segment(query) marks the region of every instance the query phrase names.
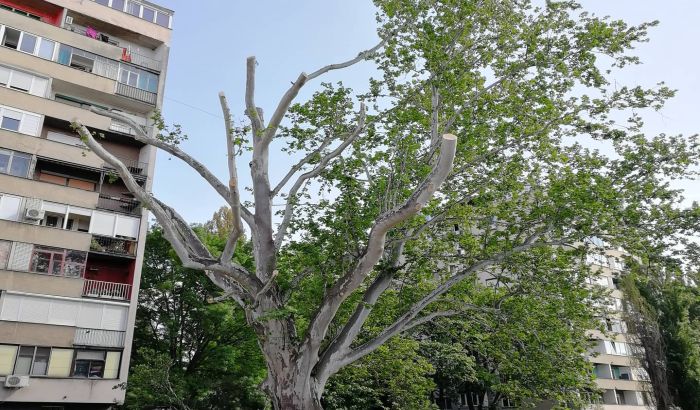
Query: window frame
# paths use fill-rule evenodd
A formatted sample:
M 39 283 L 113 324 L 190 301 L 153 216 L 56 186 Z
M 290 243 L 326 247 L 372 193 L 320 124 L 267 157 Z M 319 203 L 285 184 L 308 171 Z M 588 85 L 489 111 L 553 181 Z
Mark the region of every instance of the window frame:
M 22 348 L 32 348 L 32 356 L 28 372 L 27 374 L 20 374 L 23 375 L 33 377 L 40 376 L 47 376 L 51 358 L 52 347 L 43 346 L 27 345 L 17 345 L 17 352 L 15 356 L 15 362 L 13 368 L 12 374 L 18 374 L 17 371 L 18 360 L 20 356 Z M 34 374 L 35 367 L 37 354 L 38 349 L 48 349 L 48 355 L 46 361 L 46 365 L 43 374 Z
M 3 148 L 0 148 L 0 153 L 8 153 L 8 161 L 6 169 L 0 168 L 0 174 L 2 174 L 20 177 L 27 178 L 30 173 L 31 168 L 32 156 L 31 154 L 16 151 Z M 25 156 L 28 161 L 26 171 L 24 175 L 19 175 L 12 173 L 13 166 L 15 158 L 18 157 L 24 158 Z
M 107 350 L 91 349 L 74 349 L 74 355 L 70 375 L 71 378 L 88 379 L 104 379 L 104 374 L 106 366 Z M 101 352 L 103 356 L 101 360 L 99 359 L 78 359 L 79 352 Z M 87 362 L 87 376 L 76 375 L 76 370 L 79 362 Z M 99 361 L 102 365 L 101 370 L 101 376 L 90 376 L 93 363 L 98 363 Z
M 87 257 L 86 252 L 74 250 L 55 248 L 37 245 L 33 245 L 29 267 L 29 272 L 48 275 L 66 277 L 84 277 Z M 46 271 L 42 271 L 36 270 L 37 258 L 41 253 L 50 255 Z M 73 258 L 69 258 L 70 254 L 74 252 L 81 252 L 84 257 L 82 263 L 76 262 Z M 77 267 L 79 271 L 77 275 L 68 274 L 71 269 Z M 57 264 L 61 264 L 59 270 L 55 273 Z

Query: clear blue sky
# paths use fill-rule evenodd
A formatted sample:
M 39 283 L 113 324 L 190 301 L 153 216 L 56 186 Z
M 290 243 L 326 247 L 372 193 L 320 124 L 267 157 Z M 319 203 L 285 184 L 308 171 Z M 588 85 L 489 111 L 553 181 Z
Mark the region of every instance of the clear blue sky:
M 173 37 L 163 111 L 167 121 L 181 124 L 190 138 L 182 147 L 205 163 L 225 181 L 227 175 L 223 124 L 218 103 L 218 91 L 227 93 L 234 117 L 243 120 L 243 96 L 246 58 L 254 54 L 258 60 L 257 103 L 269 116 L 278 98 L 301 71 L 310 72 L 326 64 L 344 60 L 377 43 L 373 4 L 367 0 L 212 0 L 206 1 L 154 0 L 159 4 L 175 10 Z M 662 80 L 679 92 L 662 112 L 646 116 L 648 133 L 693 134 L 700 129 L 696 120 L 700 114 L 700 78 L 697 74 L 699 59 L 693 47 L 700 35 L 697 19 L 700 14 L 700 3 L 696 0 L 678 0 L 663 2 L 648 0 L 582 0 L 583 8 L 600 15 L 609 15 L 634 23 L 658 19 L 662 23 L 650 32 L 651 41 L 637 48 L 645 64 L 626 70 L 624 76 L 615 78 L 621 84 L 651 86 Z M 159 152 L 154 185 L 154 194 L 176 208 L 189 222 L 205 222 L 223 202 L 196 174 L 187 169 L 177 160 Z M 323 81 L 342 81 L 348 86 L 363 87 L 373 67 L 363 64 L 341 74 L 324 77 Z M 292 161 L 283 153 L 275 153 L 273 145 L 271 179 L 276 180 Z M 685 184 L 688 199 L 700 200 L 700 188 Z M 242 184 L 248 183 L 247 159 L 238 165 Z M 311 83 L 300 99 L 314 89 Z

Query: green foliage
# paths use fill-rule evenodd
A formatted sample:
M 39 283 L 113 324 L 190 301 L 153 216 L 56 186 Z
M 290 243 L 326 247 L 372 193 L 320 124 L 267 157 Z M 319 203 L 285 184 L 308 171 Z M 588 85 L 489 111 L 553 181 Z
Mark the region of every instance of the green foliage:
M 399 409 L 414 410 L 433 409 L 429 399 L 435 387 L 430 375 L 435 371 L 428 360 L 420 355 L 418 342 L 396 337 L 360 362 L 341 371 L 329 384 L 324 399 L 325 408 L 336 410 L 370 410 Z
M 135 331 L 134 350 L 125 409 L 147 409 L 159 406 L 172 406 L 179 409 L 255 409 L 265 407 L 265 400 L 258 387 L 265 374 L 265 367 L 254 336 L 247 324 L 242 310 L 229 302 L 214 304 L 209 303 L 209 299 L 222 293 L 201 272 L 183 268 L 160 229 L 156 226 L 148 233 Z M 220 252 L 226 240 L 199 227 L 198 230 L 212 250 Z

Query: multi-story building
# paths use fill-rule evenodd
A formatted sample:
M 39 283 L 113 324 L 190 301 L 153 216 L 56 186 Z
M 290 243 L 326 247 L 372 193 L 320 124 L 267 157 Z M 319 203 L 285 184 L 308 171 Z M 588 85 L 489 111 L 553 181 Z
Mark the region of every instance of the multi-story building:
M 587 359 L 593 364 L 597 387 L 602 392 L 591 396 L 592 408 L 604 410 L 637 410 L 651 404 L 650 384 L 648 374 L 641 366 L 638 358 L 642 352 L 642 348 L 635 343 L 635 338 L 629 332 L 623 313 L 623 294 L 617 284 L 624 267 L 623 262 L 624 252 L 617 250 L 608 250 L 604 253 L 588 255 L 587 263 L 598 275 L 591 279 L 591 285 L 603 287 L 608 292 L 606 315 L 601 319 L 605 333 L 594 330 L 589 333 L 595 345 Z M 603 241 L 594 240 L 594 245 L 603 246 Z
M 161 106 L 171 33 L 172 11 L 143 0 L 0 0 L 0 408 L 99 409 L 123 401 L 129 362 L 147 223 L 145 211 L 106 164 L 86 149 L 69 125 L 75 117 L 101 136 L 104 147 L 125 162 L 137 181 L 150 191 L 156 150 L 133 140 L 133 126 L 90 111 L 92 107 L 118 111 L 152 134 L 151 115 Z

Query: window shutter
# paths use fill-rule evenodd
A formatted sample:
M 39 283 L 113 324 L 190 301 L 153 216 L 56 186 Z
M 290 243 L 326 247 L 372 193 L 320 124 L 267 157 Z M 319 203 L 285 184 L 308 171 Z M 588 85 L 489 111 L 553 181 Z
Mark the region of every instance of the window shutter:
M 22 197 L 17 197 L 6 195 L 0 195 L 0 219 L 15 221 L 19 221 L 19 212 L 22 200 Z
M 7 375 L 12 374 L 14 367 L 17 350 L 17 346 L 11 345 L 0 345 L 0 375 Z
M 137 239 L 139 231 L 140 219 L 132 217 L 124 216 L 120 215 L 117 219 L 116 234 L 118 236 L 122 236 L 130 238 Z
M 19 132 L 22 133 L 33 136 L 37 136 L 38 134 L 41 117 L 40 115 L 25 113 L 21 122 Z
M 82 303 L 80 307 L 77 323 L 77 327 L 92 329 L 99 329 L 101 325 L 102 317 L 102 308 L 99 304 L 93 303 Z
M 114 231 L 116 219 L 116 215 L 99 212 L 95 211 L 92 216 L 90 233 L 101 235 L 110 236 L 114 236 Z
M 10 81 L 10 87 L 25 91 L 29 91 L 31 89 L 33 76 L 29 74 L 19 71 L 13 70 L 12 75 Z
M 120 361 L 121 357 L 121 352 L 109 351 L 106 355 L 104 373 L 103 379 L 118 379 Z
M 108 330 L 122 331 L 126 329 L 126 325 L 127 309 L 126 307 L 110 305 L 104 305 L 103 308 L 102 324 L 97 328 Z
M 73 301 L 59 300 L 54 300 L 51 304 L 51 310 L 48 323 L 56 325 L 62 325 L 75 326 L 80 308 L 80 304 Z
M 70 375 L 74 353 L 73 349 L 52 348 L 47 375 L 50 377 L 69 377 Z
M 45 97 L 48 85 L 48 80 L 44 78 L 38 77 L 34 77 L 34 79 L 30 90 L 29 91 L 30 94 L 41 97 Z
M 29 270 L 29 267 L 33 250 L 33 245 L 31 244 L 19 242 L 15 242 L 10 256 L 10 260 L 8 264 L 8 269 L 11 270 L 25 271 Z
M 49 312 L 51 308 L 51 299 L 28 296 L 23 296 L 20 310 L 18 318 L 19 321 L 33 323 L 49 323 Z

